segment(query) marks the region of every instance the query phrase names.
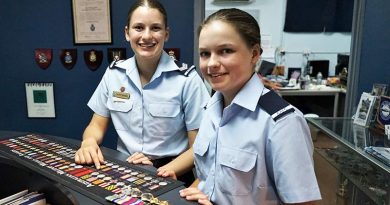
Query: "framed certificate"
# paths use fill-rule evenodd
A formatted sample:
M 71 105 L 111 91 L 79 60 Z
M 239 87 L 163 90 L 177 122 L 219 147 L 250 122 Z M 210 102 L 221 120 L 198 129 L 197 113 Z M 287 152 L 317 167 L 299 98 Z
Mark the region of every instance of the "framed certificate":
M 111 26 L 110 4 L 110 0 L 96 0 L 92 1 L 88 0 L 72 0 L 73 25 L 74 37 L 74 44 L 108 44 L 112 43 Z
M 56 118 L 55 112 L 54 95 L 53 89 L 54 91 L 54 83 L 40 82 L 26 82 L 25 84 L 28 118 Z

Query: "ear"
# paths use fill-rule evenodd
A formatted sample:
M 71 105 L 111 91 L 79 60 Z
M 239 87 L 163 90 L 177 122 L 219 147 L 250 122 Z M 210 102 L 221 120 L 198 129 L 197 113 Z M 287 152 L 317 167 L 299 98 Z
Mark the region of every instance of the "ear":
M 124 32 L 125 34 L 126 41 L 128 41 L 129 43 L 130 39 L 128 26 L 125 26 Z
M 255 44 L 252 48 L 252 63 L 256 64 L 260 58 L 261 56 L 262 50 L 259 44 Z
M 168 26 L 166 29 L 166 33 L 165 42 L 167 42 L 169 38 L 169 34 L 170 30 Z

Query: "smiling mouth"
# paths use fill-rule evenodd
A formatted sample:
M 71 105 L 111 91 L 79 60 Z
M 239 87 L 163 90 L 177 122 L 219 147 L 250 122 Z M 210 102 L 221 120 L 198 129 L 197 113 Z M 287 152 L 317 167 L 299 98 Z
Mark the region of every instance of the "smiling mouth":
M 143 48 L 150 48 L 155 46 L 157 44 L 155 43 L 139 43 L 138 45 Z
M 209 74 L 209 76 L 212 76 L 210 77 L 215 78 L 225 75 L 225 73 L 221 73 L 217 74 Z

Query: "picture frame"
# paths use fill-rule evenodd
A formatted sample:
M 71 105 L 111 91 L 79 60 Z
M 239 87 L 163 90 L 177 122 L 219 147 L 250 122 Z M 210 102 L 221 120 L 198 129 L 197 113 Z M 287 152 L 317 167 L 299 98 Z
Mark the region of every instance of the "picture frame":
M 363 92 L 360 98 L 360 99 L 353 122 L 358 125 L 363 126 L 369 126 L 371 119 L 374 106 L 376 100 L 376 96 L 374 96 L 368 93 L 364 92 Z
M 56 116 L 55 112 L 54 93 L 54 82 L 25 82 L 26 99 L 27 111 L 27 118 L 55 118 Z
M 369 139 L 369 133 L 368 128 L 358 125 L 354 124 L 352 128 L 353 128 L 354 144 L 356 148 L 360 148 L 363 149 L 368 146 L 367 139 Z
M 373 89 L 372 87 L 371 95 L 378 96 L 382 96 L 386 95 L 388 90 L 388 85 L 386 84 L 382 84 L 377 83 L 373 84 Z
M 90 0 L 72 0 L 72 16 L 73 24 L 74 44 L 111 44 L 112 42 L 111 13 L 111 4 L 110 0 L 88 1 Z

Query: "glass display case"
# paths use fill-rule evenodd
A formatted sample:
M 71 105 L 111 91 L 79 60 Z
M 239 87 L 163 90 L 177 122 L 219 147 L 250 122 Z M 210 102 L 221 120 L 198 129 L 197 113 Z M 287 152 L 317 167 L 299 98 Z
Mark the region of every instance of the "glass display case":
M 368 128 L 353 124 L 353 120 L 345 118 L 307 118 L 308 123 L 312 128 L 312 132 L 315 150 L 315 155 L 320 156 L 334 168 L 337 170 L 338 175 L 337 190 L 335 190 L 336 200 L 335 204 L 351 204 L 356 205 L 365 204 L 390 205 L 390 167 L 381 161 L 366 152 L 364 148 L 371 146 L 380 147 L 389 147 L 390 143 L 387 137 L 383 133 L 383 131 Z

